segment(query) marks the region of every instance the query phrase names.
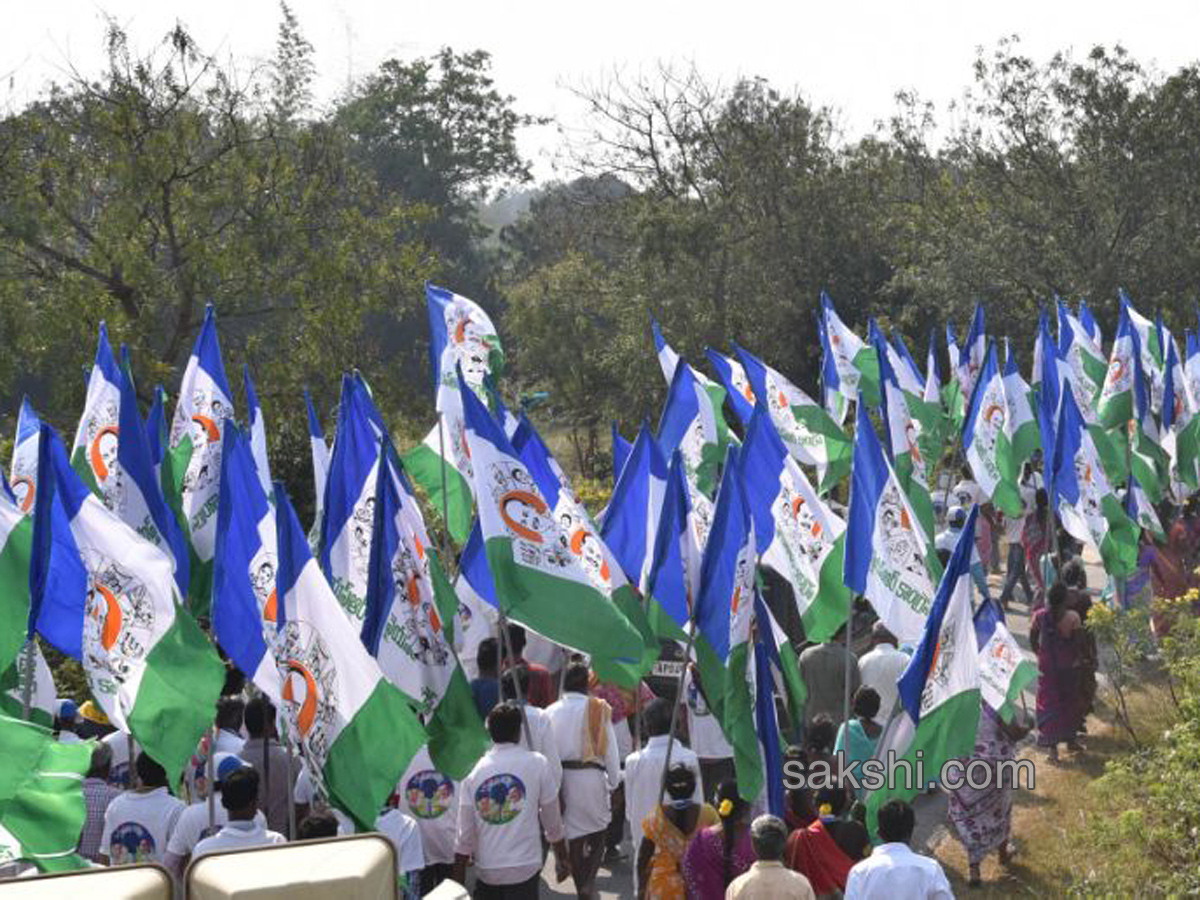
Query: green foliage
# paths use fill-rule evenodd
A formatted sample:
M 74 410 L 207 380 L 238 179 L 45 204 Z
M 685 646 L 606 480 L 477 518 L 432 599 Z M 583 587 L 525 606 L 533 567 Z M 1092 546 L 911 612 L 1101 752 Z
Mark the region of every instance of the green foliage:
M 1075 890 L 1086 895 L 1133 896 L 1176 896 L 1196 894 L 1200 885 L 1200 767 L 1200 623 L 1191 610 L 1196 594 L 1158 605 L 1154 614 L 1160 632 L 1166 632 L 1160 647 L 1176 710 L 1171 726 L 1135 752 L 1108 762 L 1105 773 L 1089 785 L 1093 807 L 1079 839 L 1090 845 L 1096 858 L 1105 860 L 1104 866 L 1081 876 Z M 1121 615 L 1102 615 L 1102 634 L 1115 635 L 1121 645 L 1147 646 L 1146 616 L 1121 622 Z M 1144 666 L 1139 676 L 1145 680 L 1149 674 Z

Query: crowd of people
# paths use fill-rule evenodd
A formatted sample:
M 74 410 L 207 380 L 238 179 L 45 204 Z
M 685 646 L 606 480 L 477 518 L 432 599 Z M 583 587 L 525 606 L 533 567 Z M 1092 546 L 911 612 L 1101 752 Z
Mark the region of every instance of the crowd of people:
M 738 791 L 732 750 L 711 713 L 696 669 L 687 665 L 676 692 L 631 692 L 599 681 L 582 658 L 562 651 L 539 662 L 526 656 L 527 636 L 519 625 L 479 643 L 472 664 L 471 692 L 493 745 L 461 782 L 438 772 L 426 747 L 417 753 L 374 825 L 396 846 L 397 872 L 409 896 L 422 896 L 448 877 L 469 885 L 477 898 L 538 897 L 548 855 L 559 881 L 571 877 L 578 897 L 598 897 L 601 867 L 627 859 L 633 881 L 618 892 L 647 898 L 794 897 L 951 897 L 941 865 L 911 849 L 915 813 L 910 805 L 893 801 L 879 811 L 875 842 L 867 832 L 862 797 L 850 789 L 789 787 L 781 817 L 767 814 L 765 798 L 749 803 Z M 83 788 L 87 809 L 78 852 L 101 866 L 154 860 L 182 878 L 190 861 L 220 850 L 353 833 L 356 825 L 328 803 L 314 777 L 277 740 L 275 709 L 232 671 L 208 738 L 180 784 L 170 784 L 163 767 L 106 724 L 93 704 L 61 703 L 56 723 L 61 741 L 98 738 Z M 1158 509 L 1167 539 L 1158 542 L 1145 530 L 1138 576 L 1108 591 L 1089 582 L 1078 545 L 1063 532 L 1053 534 L 1044 487 L 1031 467 L 1022 482 L 1025 514 L 1007 518 L 983 505 L 975 565 L 978 601 L 1012 611 L 1022 595 L 1030 617 L 1029 641 L 1039 669 L 1034 716 L 1005 719 L 984 704 L 971 760 L 997 767 L 1015 757 L 1020 742 L 1032 729 L 1049 762 L 1059 762 L 1059 748 L 1082 754 L 1087 717 L 1095 705 L 1099 653 L 1087 619 L 1095 602 L 1134 605 L 1182 596 L 1195 586 L 1200 520 L 1196 506 Z M 877 621 L 870 627 L 867 651 L 859 655 L 843 630 L 828 642 L 806 647 L 797 659 L 809 697 L 799 720 L 785 722 L 786 760 L 807 767 L 843 755 L 851 771 L 872 757 L 897 704 L 897 682 L 912 652 Z M 979 883 L 982 861 L 993 852 L 1007 866 L 1012 855 L 1012 785 L 995 778 L 986 787 L 949 790 L 948 820 L 967 852 L 970 883 Z M 966 478 L 946 492 L 938 550 L 954 544 L 968 505 L 979 501 Z M 994 600 L 987 574 L 1004 577 Z M 845 696 L 851 696 L 850 716 L 843 721 Z

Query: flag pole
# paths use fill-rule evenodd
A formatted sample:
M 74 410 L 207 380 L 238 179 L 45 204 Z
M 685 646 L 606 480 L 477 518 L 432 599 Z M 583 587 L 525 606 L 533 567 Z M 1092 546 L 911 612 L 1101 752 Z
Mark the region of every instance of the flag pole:
M 515 656 L 512 651 L 511 642 L 509 635 L 508 620 L 499 604 L 499 598 L 497 598 L 498 623 L 500 631 L 504 655 L 509 661 L 509 672 L 516 694 L 521 715 L 523 733 L 529 750 L 535 750 L 532 738 L 525 707 L 525 699 L 516 670 L 515 661 Z M 503 681 L 505 673 L 501 671 L 499 680 Z
M 35 649 L 34 640 L 31 636 L 26 642 L 22 652 L 24 664 L 24 669 L 22 681 L 22 719 L 29 721 L 30 717 L 35 674 Z
M 843 707 L 842 728 L 847 727 L 850 717 L 851 694 L 850 690 L 851 678 L 851 667 L 853 663 L 852 641 L 854 606 L 854 593 L 849 591 L 845 641 L 845 655 L 843 677 L 844 682 L 843 689 Z
M 438 413 L 438 426 L 439 448 L 443 522 L 447 545 L 451 546 L 450 527 L 448 508 L 448 483 L 446 469 L 446 456 L 444 426 L 444 416 L 439 409 Z
M 207 784 L 208 792 L 207 800 L 208 822 L 210 831 L 215 828 L 215 752 L 217 733 L 217 727 L 214 722 L 210 732 L 210 745 L 207 756 L 206 763 Z
M 666 779 L 669 772 L 679 713 L 681 702 L 686 702 L 684 695 L 684 684 L 691 658 L 695 639 L 696 627 L 694 619 L 689 622 L 690 626 L 688 633 L 683 663 L 677 684 L 675 701 L 672 707 L 668 736 L 668 741 L 660 783 L 660 789 L 657 806 L 661 806 L 665 792 Z
M 292 743 L 285 720 L 281 741 L 286 751 L 286 788 L 288 831 L 288 840 L 297 840 L 297 828 L 294 797 L 294 760 Z

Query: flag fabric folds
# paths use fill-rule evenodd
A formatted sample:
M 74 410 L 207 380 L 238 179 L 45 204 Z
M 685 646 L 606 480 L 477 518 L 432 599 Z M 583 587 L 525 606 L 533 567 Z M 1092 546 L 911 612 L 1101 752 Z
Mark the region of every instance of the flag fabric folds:
M 44 499 L 60 504 L 68 530 L 54 537 L 73 544 L 86 576 L 73 624 L 82 634 L 82 663 L 92 694 L 114 726 L 129 732 L 172 776 L 176 778 L 211 725 L 213 709 L 224 682 L 224 667 L 208 639 L 182 605 L 169 555 L 117 518 L 84 486 L 67 461 L 66 452 L 54 431 L 43 425 L 39 480 Z M 39 514 L 52 515 L 49 503 Z M 35 545 L 35 554 L 45 549 Z
M 274 486 L 279 567 L 277 580 L 279 621 L 274 646 L 282 682 L 282 708 L 291 735 L 301 744 L 313 778 L 324 785 L 330 799 L 364 830 L 372 829 L 379 812 L 418 749 L 426 742 L 426 733 L 402 693 L 388 682 L 362 643 L 357 631 L 340 607 L 327 580 L 312 556 L 288 495 L 278 483 Z
M 1025 654 L 1006 626 L 1002 611 L 993 600 L 985 599 L 974 614 L 974 625 L 979 657 L 979 672 L 981 699 L 1001 716 L 1003 722 L 1011 722 L 1024 689 L 1035 683 L 1038 676 L 1036 662 Z

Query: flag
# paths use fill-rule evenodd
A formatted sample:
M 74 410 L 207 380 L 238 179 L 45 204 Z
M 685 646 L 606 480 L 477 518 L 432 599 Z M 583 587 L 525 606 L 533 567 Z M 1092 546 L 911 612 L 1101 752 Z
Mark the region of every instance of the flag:
M 1115 577 L 1129 576 L 1136 571 L 1138 556 L 1138 527 L 1125 513 L 1111 486 L 1102 466 L 1096 445 L 1077 408 L 1070 392 L 1065 392 L 1062 397 L 1051 471 L 1054 501 L 1064 527 L 1073 537 L 1090 545 L 1099 552 L 1109 575 Z
M 268 459 L 265 423 L 248 364 L 243 366 L 243 377 L 249 427 L 249 442 L 252 455 L 264 496 L 272 497 L 270 470 Z
M 753 648 L 754 722 L 759 745 L 757 749 L 762 762 L 761 774 L 766 795 L 766 808 L 770 814 L 780 817 L 785 816 L 785 797 L 783 771 L 783 748 L 778 721 L 774 690 L 774 680 L 771 668 L 771 650 L 774 640 L 761 625 L 763 619 L 759 617 L 760 627 Z M 765 604 L 757 604 L 758 611 L 765 611 Z
M 27 397 L 23 399 L 19 414 L 10 471 L 8 488 L 16 503 L 23 513 L 33 512 L 36 500 L 36 483 L 38 459 L 38 444 L 41 422 Z
M 1038 675 L 1036 662 L 1027 656 L 1005 625 L 1003 613 L 993 600 L 984 600 L 975 612 L 974 625 L 978 652 L 981 699 L 1007 723 L 1011 721 L 1024 690 L 1036 682 Z
M 763 408 L 759 406 L 751 420 L 740 456 L 741 475 L 746 497 L 753 518 L 759 559 L 788 582 L 804 626 L 806 639 L 818 643 L 828 641 L 847 619 L 852 594 L 842 581 L 845 550 L 845 524 L 822 501 L 794 460 L 790 458 Z
M 311 554 L 293 507 L 281 484 L 274 485 L 279 567 L 277 581 L 279 622 L 273 648 L 282 679 L 282 709 L 290 732 L 302 747 L 309 771 L 325 788 L 332 802 L 353 818 L 360 829 L 370 830 L 389 795 L 419 748 L 426 742 L 426 733 L 401 692 L 387 681 L 361 641 L 357 630 L 347 618 Z
M 712 656 L 696 654 L 702 682 L 710 696 L 717 692 L 723 697 L 718 717 L 725 735 L 733 749 L 739 792 L 747 802 L 753 802 L 765 785 L 756 729 L 752 631 L 754 616 L 756 549 L 753 520 L 741 483 L 737 448 L 730 448 L 726 459 L 711 532 L 701 563 L 700 591 L 693 609 L 698 643 L 705 643 Z
M 1145 375 L 1140 359 L 1134 358 L 1134 418 L 1128 423 L 1127 436 L 1130 444 L 1128 457 L 1129 475 L 1137 478 L 1153 504 L 1163 501 L 1169 482 L 1170 457 L 1162 446 L 1158 427 L 1151 410 L 1148 380 Z
M 489 316 L 473 301 L 427 282 L 426 293 L 430 330 L 430 355 L 439 421 L 422 442 L 402 456 L 404 467 L 425 492 L 432 507 L 446 519 L 445 525 L 454 541 L 461 545 L 467 538 L 471 525 L 472 493 L 472 463 L 466 448 L 463 414 L 456 381 L 456 367 L 461 365 L 466 382 L 480 399 L 485 399 L 484 378 L 501 374 L 504 364 L 504 356 L 498 334 Z
M 206 614 L 210 604 L 212 581 L 212 560 L 215 542 L 223 427 L 226 419 L 233 415 L 231 394 L 221 358 L 213 307 L 209 305 L 183 376 L 170 432 L 167 455 L 164 459 L 170 483 L 167 499 L 172 505 L 191 548 L 188 601 L 192 611 L 198 615 Z
M 777 621 L 763 598 L 760 590 L 757 594 L 755 610 L 759 629 L 759 642 L 768 662 L 777 674 L 776 680 L 782 684 L 782 692 L 786 699 L 791 720 L 797 726 L 804 721 L 804 707 L 807 701 L 808 692 L 800 671 L 798 656 L 792 643 Z
M 87 579 L 76 587 L 79 599 L 73 625 L 82 635 L 82 664 L 91 692 L 115 728 L 130 732 L 175 781 L 212 723 L 212 712 L 224 682 L 224 667 L 208 639 L 182 605 L 170 555 L 117 518 L 84 486 L 67 461 L 66 452 L 54 431 L 44 424 L 40 437 L 39 483 L 44 499 L 61 505 L 69 531 L 54 537 L 73 543 Z M 52 515 L 52 504 L 43 511 L 41 503 L 37 515 Z M 35 544 L 35 554 L 45 554 L 45 544 Z
M 1121 288 L 1119 294 L 1122 312 L 1126 314 L 1131 328 L 1137 338 L 1137 352 L 1147 378 L 1147 386 L 1153 411 L 1157 414 L 1161 409 L 1161 402 L 1165 376 L 1166 344 L 1171 332 L 1163 325 L 1160 314 L 1153 322 L 1138 312 L 1134 307 L 1127 293 Z
M 617 423 L 614 420 L 611 424 L 612 454 L 612 473 L 614 492 L 633 447 L 633 444 L 624 438 L 620 433 Z
M 0 860 L 26 859 L 46 873 L 86 868 L 90 864 L 75 852 L 88 813 L 81 784 L 91 765 L 92 744 L 86 743 L 63 744 L 57 741 L 49 730 L 14 718 L 0 716 L 0 756 L 4 761 L 0 776 Z
M 1010 359 L 1011 382 L 1001 375 L 997 362 L 996 345 L 991 342 L 969 406 L 962 438 L 965 456 L 981 489 L 994 505 L 1006 515 L 1016 517 L 1025 511 L 1019 485 L 1022 465 L 1037 445 L 1037 431 L 1020 376 L 1016 371 L 1014 361 Z M 1006 389 L 1010 383 L 1013 387 L 1012 398 Z
M 403 508 L 405 501 L 396 487 L 398 473 L 394 472 L 389 440 L 381 442 L 374 489 L 374 521 L 362 639 L 385 677 L 411 701 L 425 720 L 431 754 L 438 769 L 456 780 L 465 777 L 489 744 L 465 675 L 453 650 L 453 624 L 459 602 L 426 538 Z
M 924 390 L 925 378 L 923 374 L 910 353 L 902 335 L 898 332 L 893 332 L 890 338 L 890 349 L 899 359 L 902 365 L 895 365 L 897 374 L 902 386 L 907 392 L 921 395 Z
M 889 456 L 900 484 L 913 508 L 928 540 L 934 538 L 935 520 L 929 485 L 928 460 L 936 460 L 941 454 L 937 433 L 940 429 L 941 408 L 925 403 L 921 396 L 921 389 L 915 382 L 910 385 L 917 390 L 906 389 L 898 379 L 896 365 L 906 365 L 890 351 L 883 336 L 876 329 L 873 342 L 877 350 L 880 374 L 881 410 Z
M 980 710 L 981 684 L 977 640 L 972 617 L 971 593 L 972 589 L 971 563 L 974 549 L 978 506 L 972 508 L 943 576 L 914 655 L 897 682 L 901 709 L 878 742 L 877 758 L 890 767 L 889 752 L 894 751 L 897 762 L 923 765 L 923 771 L 934 778 L 948 760 L 973 754 Z M 923 781 L 901 779 L 896 771 L 897 782 L 871 791 L 866 798 L 867 822 L 871 834 L 876 835 L 878 810 L 892 799 L 910 800 L 927 786 Z
M 274 495 L 264 493 L 250 442 L 235 424 L 227 422 L 223 438 L 220 498 L 214 561 L 214 581 L 212 611 L 213 632 L 223 651 L 250 680 L 278 706 L 281 696 L 282 683 L 271 648 L 278 619 L 278 546 L 274 511 L 270 505 Z
M 744 368 L 741 363 L 710 348 L 706 348 L 706 354 L 711 364 L 726 392 L 726 396 L 739 420 L 744 425 L 748 424 L 756 402 L 754 392 Z
M 954 373 L 961 387 L 962 396 L 966 402 L 972 396 L 977 378 L 984 365 L 987 349 L 987 339 L 985 331 L 985 320 L 983 306 L 977 303 L 966 339 L 960 351 L 957 369 Z
M 9 667 L 18 656 L 25 642 L 30 614 L 30 561 L 34 522 L 6 497 L 0 496 L 0 671 Z
M 161 470 L 162 462 L 168 440 L 168 432 L 165 415 L 166 393 L 160 384 L 154 387 L 154 399 L 145 421 L 145 429 L 152 462 L 155 471 L 156 479 L 161 484 Z
M 890 631 L 902 642 L 919 640 L 935 596 L 929 561 L 931 544 L 925 538 L 915 513 L 900 485 L 894 470 L 885 458 L 864 403 L 858 409 L 844 568 L 844 583 L 851 590 L 867 598 Z
M 1200 419 L 1196 395 L 1192 393 L 1190 381 L 1184 367 L 1179 363 L 1175 343 L 1169 346 L 1162 415 L 1162 446 L 1169 458 L 1172 490 L 1176 500 L 1182 504 L 1190 494 L 1200 489 Z M 1195 342 L 1190 332 L 1186 337 L 1189 344 Z
M 647 598 L 648 616 L 653 630 L 660 638 L 684 641 L 689 630 L 693 602 L 699 591 L 702 548 L 692 511 L 684 466 L 680 452 L 675 451 L 669 466 L 660 515 L 658 519 L 644 593 Z
M 728 433 L 719 424 L 706 388 L 686 361 L 676 365 L 658 428 L 658 439 L 664 454 L 669 454 L 678 449 L 682 455 L 690 484 L 702 494 L 711 497 L 716 487 L 719 467 L 724 449 L 728 441 Z
M 620 683 L 632 687 L 649 671 L 661 650 L 634 590 L 629 583 L 622 566 L 605 542 L 586 509 L 576 498 L 561 470 L 529 419 L 522 417 L 522 422 L 512 442 L 521 462 L 526 466 L 566 542 L 565 546 L 580 562 L 593 587 L 612 602 L 642 635 L 645 645 L 640 659 L 634 663 L 613 664 L 602 658 L 592 664 L 603 681 Z
M 1134 384 L 1135 358 L 1139 356 L 1138 337 L 1130 321 L 1129 306 L 1123 303 L 1113 345 L 1110 352 L 1107 375 L 1097 401 L 1098 422 L 1106 428 L 1125 427 L 1134 414 Z
M 314 483 L 315 511 L 313 533 L 319 537 L 324 509 L 324 499 L 330 464 L 330 450 L 325 440 L 322 427 L 307 388 L 304 395 L 306 405 Z
M 642 635 L 620 610 L 596 587 L 585 569 L 585 562 L 569 547 L 572 539 L 554 519 L 549 504 L 514 448 L 463 379 L 460 384 L 468 446 L 472 459 L 481 533 L 496 595 L 506 615 L 553 641 L 591 655 L 593 667 L 618 669 L 639 665 L 645 649 Z
M 643 424 L 622 468 L 603 520 L 601 537 L 629 581 L 645 592 L 667 480 L 667 463 L 647 424 Z
M 799 463 L 815 466 L 818 473 L 818 489 L 823 495 L 840 483 L 849 472 L 853 446 L 838 423 L 806 394 L 777 371 L 766 365 L 743 348 L 735 347 L 757 399 L 768 411 L 772 422 L 792 457 Z M 874 371 L 876 391 L 878 396 L 878 369 L 876 364 Z
M 50 729 L 54 724 L 57 692 L 52 673 L 38 643 L 34 641 L 32 647 L 33 674 L 29 700 L 29 716 L 26 720 Z M 24 718 L 24 695 L 27 659 L 23 650 L 0 676 L 0 708 L 5 715 L 20 719 Z
M 923 400 L 928 404 L 941 406 L 942 402 L 942 393 L 940 364 L 938 359 L 936 343 L 936 332 L 931 330 L 928 344 L 925 379 L 923 393 Z
M 968 397 L 963 390 L 959 375 L 963 354 L 957 342 L 952 325 L 948 322 L 946 326 L 946 338 L 950 372 L 948 381 L 942 389 L 942 402 L 947 414 L 951 433 L 960 432 L 965 414 L 965 407 Z
M 364 385 L 350 374 L 343 377 L 337 427 L 328 476 L 318 553 L 321 567 L 342 607 L 358 629 L 364 617 L 373 529 L 376 473 L 379 452 L 380 436 L 372 422 L 372 408 Z
M 77 430 L 71 455 L 71 464 L 79 478 L 101 501 L 106 508 L 145 539 L 167 552 L 175 568 L 175 577 L 181 596 L 185 596 L 189 585 L 189 558 L 184 536 L 166 504 L 128 370 L 118 367 L 112 353 L 105 326 L 101 323 L 95 361 L 89 380 L 85 408 Z
M 876 355 L 871 347 L 844 325 L 834 308 L 831 298 L 823 290 L 820 299 L 822 309 L 820 333 L 823 353 L 822 375 L 826 394 L 826 409 L 837 423 L 844 421 L 846 409 L 860 392 L 869 406 L 876 407 L 879 403 L 879 377 Z M 833 406 L 829 405 L 830 396 L 835 398 Z
M 1144 531 L 1153 535 L 1155 541 L 1161 544 L 1166 542 L 1166 534 L 1156 511 L 1138 482 L 1135 476 L 1131 475 L 1126 489 L 1124 509 L 1128 518 L 1135 523 Z
M 1108 364 L 1101 347 L 1093 338 L 1078 316 L 1072 314 L 1065 303 L 1059 299 L 1057 306 L 1059 336 L 1058 355 L 1068 366 L 1076 401 L 1082 414 L 1095 410 L 1096 400 L 1106 380 Z
M 1101 348 L 1103 345 L 1103 335 L 1098 324 L 1093 315 L 1085 299 L 1081 299 L 1079 306 L 1079 313 L 1078 318 L 1085 332 L 1091 339 L 1096 347 Z

